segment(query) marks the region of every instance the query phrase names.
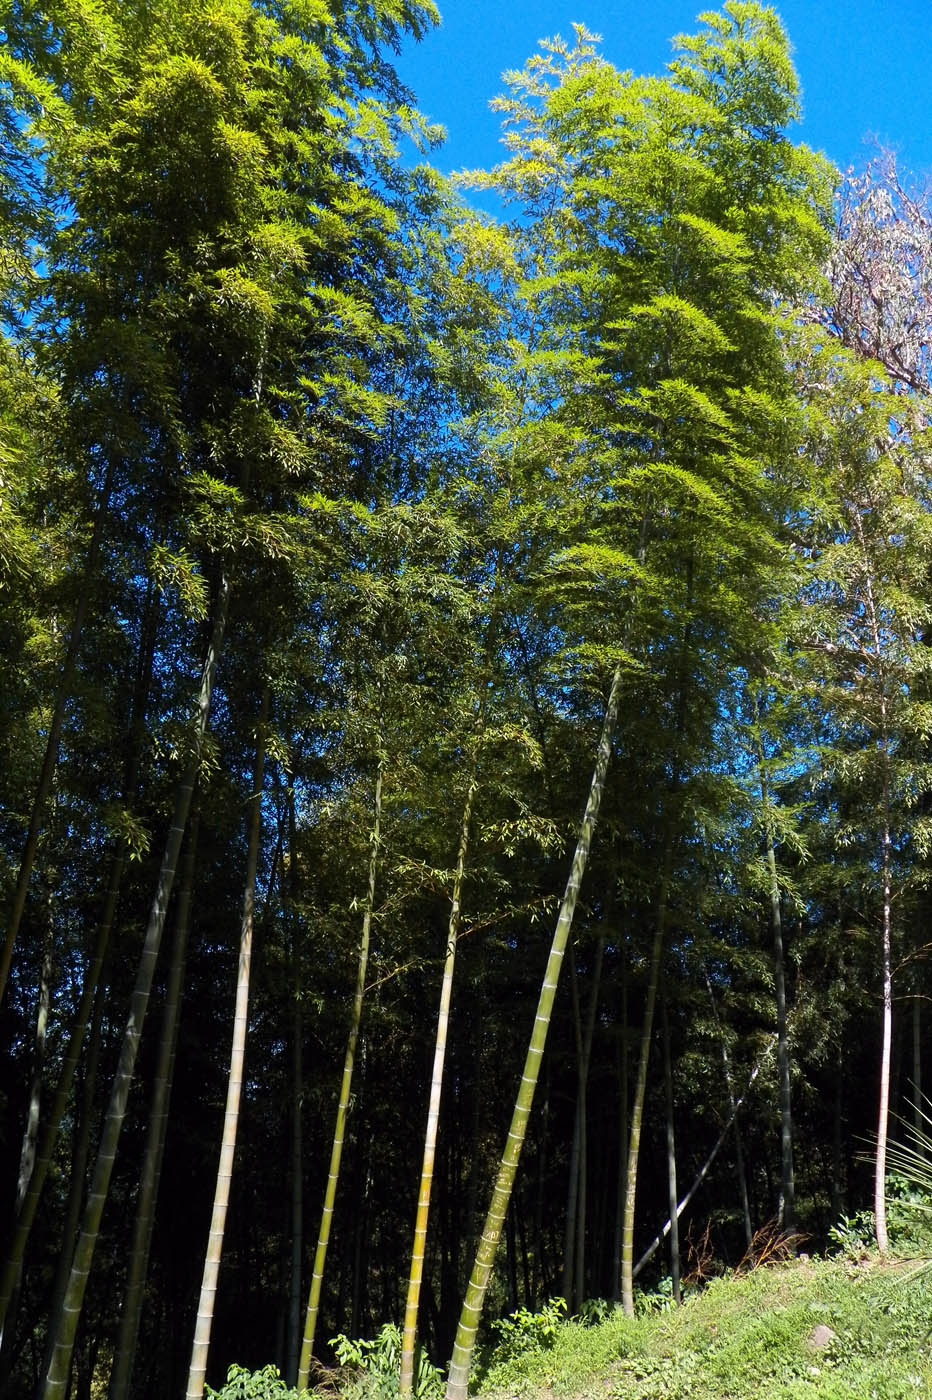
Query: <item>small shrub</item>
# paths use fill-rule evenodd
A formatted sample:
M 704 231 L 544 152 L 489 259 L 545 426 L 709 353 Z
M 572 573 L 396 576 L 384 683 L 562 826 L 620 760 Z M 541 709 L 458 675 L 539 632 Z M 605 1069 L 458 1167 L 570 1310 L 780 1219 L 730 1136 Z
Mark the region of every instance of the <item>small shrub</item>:
M 510 1315 L 492 1323 L 492 1329 L 498 1333 L 500 1339 L 493 1356 L 493 1366 L 528 1353 L 552 1348 L 556 1340 L 559 1327 L 566 1313 L 566 1301 L 562 1298 L 551 1298 L 541 1312 L 534 1313 L 523 1307 Z
M 642 1316 L 670 1311 L 674 1307 L 673 1288 L 673 1281 L 671 1276 L 665 1276 L 659 1280 L 655 1289 L 651 1292 L 635 1289 L 634 1300 L 635 1316 Z
M 612 1317 L 618 1305 L 608 1299 L 596 1297 L 584 1300 L 579 1309 L 577 1316 L 578 1321 L 587 1326 L 596 1326 L 600 1325 Z
M 342 1393 L 351 1400 L 396 1400 L 399 1388 L 402 1341 L 400 1330 L 393 1324 L 385 1324 L 374 1340 L 352 1340 L 342 1334 L 330 1340 L 341 1366 L 351 1369 L 357 1373 L 355 1380 Z M 415 1354 L 415 1370 L 413 1388 L 415 1400 L 430 1400 L 439 1395 L 442 1387 L 442 1374 L 417 1347 Z
M 235 1364 L 230 1366 L 225 1384 L 218 1392 L 207 1385 L 205 1393 L 208 1400 L 302 1400 L 310 1395 L 308 1391 L 288 1388 L 276 1367 L 270 1365 L 254 1373 Z
M 848 1259 L 855 1262 L 863 1258 L 873 1246 L 874 1238 L 874 1230 L 873 1213 L 868 1210 L 861 1210 L 851 1217 L 843 1216 L 829 1231 L 829 1238 L 839 1246 L 839 1252 Z
M 888 1173 L 886 1180 L 887 1220 L 890 1243 L 901 1254 L 932 1256 L 932 1182 L 919 1180 L 901 1173 Z

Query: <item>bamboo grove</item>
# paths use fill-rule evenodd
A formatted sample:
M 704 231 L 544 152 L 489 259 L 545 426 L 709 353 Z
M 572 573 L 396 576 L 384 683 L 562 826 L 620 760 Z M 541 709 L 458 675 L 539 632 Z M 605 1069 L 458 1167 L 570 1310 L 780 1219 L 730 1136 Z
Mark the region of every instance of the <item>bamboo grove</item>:
M 2 0 L 0 297 L 0 783 L 2 1244 L 0 1390 L 12 1396 L 200 1397 L 232 1363 L 278 1365 L 291 1385 L 311 1383 L 335 1333 L 361 1338 L 403 1322 L 402 1394 L 411 1394 L 417 1344 L 449 1369 L 449 1400 L 464 1398 L 477 1336 L 494 1316 L 550 1298 L 633 1300 L 641 1284 L 736 1262 L 764 1224 L 822 1243 L 841 1216 L 870 1208 L 885 1249 L 887 1125 L 921 1095 L 926 1026 L 932 708 L 928 408 L 932 303 L 932 212 L 886 156 L 846 178 L 788 134 L 800 104 L 787 38 L 773 10 L 739 0 L 702 16 L 659 78 L 617 69 L 582 25 L 505 77 L 503 164 L 450 185 L 429 164 L 438 139 L 391 66 L 438 18 L 429 0 Z M 471 210 L 470 188 L 497 192 L 499 218 Z

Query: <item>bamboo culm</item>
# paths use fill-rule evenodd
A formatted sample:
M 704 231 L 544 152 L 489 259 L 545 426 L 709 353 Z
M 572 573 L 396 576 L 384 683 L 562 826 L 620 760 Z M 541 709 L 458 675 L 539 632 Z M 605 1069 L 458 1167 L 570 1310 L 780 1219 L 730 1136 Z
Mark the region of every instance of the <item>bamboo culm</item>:
M 620 664 L 614 671 L 604 717 L 589 794 L 543 980 L 536 1015 L 510 1127 L 485 1225 L 479 1243 L 457 1330 L 446 1393 L 448 1400 L 466 1400 L 470 1367 L 479 1321 L 522 1149 L 544 1051 L 559 975 L 591 846 L 608 769 L 621 698 L 623 674 Z
M 310 1373 L 323 1278 L 339 1174 L 366 981 L 380 842 L 383 771 L 380 756 L 374 794 L 367 892 L 357 967 L 357 977 L 351 1024 L 346 1049 L 328 1177 L 306 1313 L 304 1333 L 297 1380 L 298 1389 L 306 1389 Z
M 129 1396 L 141 1317 L 162 1162 L 164 1151 L 180 1021 L 186 951 L 193 891 L 199 819 L 196 814 L 192 819 L 183 861 L 175 917 L 175 928 L 158 1057 L 149 1116 L 144 1159 L 137 1200 L 133 1237 L 130 1249 L 127 1281 L 109 1387 L 109 1400 L 126 1400 Z
M 245 1060 L 254 923 L 256 877 L 261 829 L 262 795 L 270 689 L 265 685 L 258 724 L 248 811 L 248 850 L 240 935 L 233 1029 L 221 1147 L 187 1386 L 187 1400 L 201 1400 L 204 1388 L 235 1153 Z
M 173 812 L 165 843 L 157 885 L 150 912 L 129 1013 L 91 1181 L 81 1231 L 75 1250 L 65 1300 L 59 1317 L 52 1320 L 53 1344 L 50 1364 L 41 1393 L 42 1400 L 64 1400 L 68 1388 L 74 1344 L 125 1113 L 159 949 L 207 729 L 215 672 L 227 622 L 230 588 L 228 577 L 223 573 L 213 609 L 211 634 L 203 664 L 197 703 L 191 756 L 177 787 Z

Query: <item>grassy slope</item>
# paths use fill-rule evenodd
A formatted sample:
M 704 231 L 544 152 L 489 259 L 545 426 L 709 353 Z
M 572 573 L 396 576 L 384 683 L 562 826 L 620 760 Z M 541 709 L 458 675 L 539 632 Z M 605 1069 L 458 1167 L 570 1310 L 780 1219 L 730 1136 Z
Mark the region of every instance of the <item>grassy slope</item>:
M 912 1277 L 908 1266 L 815 1259 L 758 1270 L 744 1278 L 717 1279 L 678 1310 L 628 1319 L 617 1313 L 595 1328 L 572 1322 L 560 1327 L 553 1347 L 512 1358 L 494 1358 L 479 1391 L 488 1400 L 506 1396 L 589 1397 L 623 1400 L 787 1400 L 912 1400 L 932 1397 L 932 1276 Z M 835 1334 L 821 1351 L 812 1342 L 812 1332 L 822 1323 Z

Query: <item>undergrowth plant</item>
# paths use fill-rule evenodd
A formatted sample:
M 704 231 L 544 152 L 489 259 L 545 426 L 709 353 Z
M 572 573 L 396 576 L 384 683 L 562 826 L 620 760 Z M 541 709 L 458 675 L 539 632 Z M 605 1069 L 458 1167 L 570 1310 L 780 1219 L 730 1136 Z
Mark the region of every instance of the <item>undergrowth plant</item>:
M 206 1400 L 310 1400 L 310 1392 L 288 1387 L 277 1368 L 269 1365 L 254 1373 L 236 1364 L 230 1366 L 224 1386 L 218 1392 L 208 1385 L 205 1390 Z
M 398 1326 L 389 1323 L 383 1326 L 374 1340 L 353 1340 L 341 1334 L 330 1340 L 339 1364 L 352 1373 L 348 1383 L 340 1387 L 344 1400 L 398 1400 L 402 1339 Z M 442 1372 L 432 1365 L 421 1349 L 416 1349 L 413 1385 L 414 1400 L 434 1400 L 442 1391 Z

